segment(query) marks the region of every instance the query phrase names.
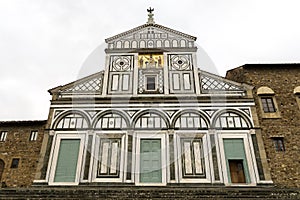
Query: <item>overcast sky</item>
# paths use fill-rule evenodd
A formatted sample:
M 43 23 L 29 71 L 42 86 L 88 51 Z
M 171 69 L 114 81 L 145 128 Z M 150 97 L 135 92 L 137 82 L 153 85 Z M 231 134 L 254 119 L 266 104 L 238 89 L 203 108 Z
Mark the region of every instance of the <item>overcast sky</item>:
M 47 91 L 48 89 L 71 82 L 84 75 L 92 74 L 102 69 L 103 53 L 104 39 L 143 24 L 147 22 L 147 14 L 146 9 L 150 6 L 154 7 L 155 22 L 168 27 L 197 37 L 197 43 L 208 55 L 214 63 L 218 74 L 224 76 L 226 71 L 247 63 L 265 63 L 300 62 L 300 28 L 299 24 L 300 16 L 300 0 L 187 0 L 181 1 L 165 0 L 28 0 L 0 0 L 0 120 L 30 120 L 47 119 L 51 97 Z

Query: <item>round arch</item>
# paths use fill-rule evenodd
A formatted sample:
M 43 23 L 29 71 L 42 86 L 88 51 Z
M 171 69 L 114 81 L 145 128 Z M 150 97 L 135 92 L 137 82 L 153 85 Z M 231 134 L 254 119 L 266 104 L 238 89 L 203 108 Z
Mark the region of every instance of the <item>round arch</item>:
M 133 118 L 132 124 L 132 128 L 145 129 L 145 128 L 158 129 L 166 129 L 170 128 L 170 123 L 168 117 L 162 112 L 157 110 L 151 109 L 146 109 L 148 110 L 144 110 L 137 113 L 135 115 Z
M 60 115 L 59 115 L 53 124 L 52 128 L 55 129 L 86 129 L 91 127 L 91 123 L 89 118 L 87 114 L 81 111 L 75 110 L 72 110 L 61 113 Z
M 209 122 L 209 118 L 202 112 L 198 110 L 189 110 L 191 109 L 187 110 L 179 111 L 179 112 L 175 114 L 171 123 L 171 128 L 180 129 L 208 129 L 210 124 Z
M 221 129 L 249 129 L 253 127 L 253 125 L 251 119 L 246 114 L 239 110 L 231 109 L 227 109 L 223 110 L 216 112 L 212 118 L 211 125 L 212 128 Z
M 100 129 L 126 129 L 130 127 L 130 123 L 129 118 L 127 114 L 117 110 L 107 110 L 98 114 L 93 121 L 92 126 L 93 128 Z

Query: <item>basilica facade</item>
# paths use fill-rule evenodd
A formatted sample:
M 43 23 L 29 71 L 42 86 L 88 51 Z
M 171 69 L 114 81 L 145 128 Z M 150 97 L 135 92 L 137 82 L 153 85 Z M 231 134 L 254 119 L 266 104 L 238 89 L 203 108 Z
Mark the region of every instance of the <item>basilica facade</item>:
M 137 186 L 179 184 L 183 183 L 196 184 L 209 184 L 243 186 L 253 186 L 272 183 L 261 134 L 257 131 L 259 126 L 252 91 L 252 86 L 235 82 L 204 71 L 197 64 L 197 57 L 196 37 L 172 29 L 155 23 L 152 10 L 150 8 L 147 23 L 107 39 L 105 70 L 71 83 L 48 90 L 52 96 L 49 116 L 41 149 L 41 154 L 34 183 L 41 183 L 51 185 L 71 185 L 105 183 L 133 184 Z

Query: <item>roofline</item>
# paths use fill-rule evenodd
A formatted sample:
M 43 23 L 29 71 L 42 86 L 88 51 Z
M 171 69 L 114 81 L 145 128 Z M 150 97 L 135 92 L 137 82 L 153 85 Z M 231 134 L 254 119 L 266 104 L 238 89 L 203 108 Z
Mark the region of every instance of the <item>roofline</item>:
M 285 66 L 288 67 L 292 67 L 299 66 L 300 68 L 300 63 L 251 63 L 249 64 L 245 64 L 234 68 L 227 71 L 228 72 L 236 69 L 243 68 L 249 68 L 260 67 L 264 66 L 269 67 L 281 67 Z
M 146 24 L 148 23 L 144 24 L 129 30 L 116 35 L 108 38 L 106 39 L 105 40 L 106 44 L 107 43 L 119 37 L 121 37 L 131 33 L 139 30 L 146 27 L 152 26 L 166 30 L 182 36 L 187 37 L 195 41 L 197 40 L 197 37 L 189 35 L 173 29 L 157 24 Z
M 69 83 L 65 84 L 66 85 L 62 85 L 49 89 L 48 91 L 51 95 L 58 90 L 64 87 L 66 87 L 74 84 L 77 83 L 84 81 L 87 79 L 92 78 L 90 77 L 97 76 L 99 74 L 104 73 L 104 70 L 102 70 L 100 71 L 95 73 L 84 77 Z

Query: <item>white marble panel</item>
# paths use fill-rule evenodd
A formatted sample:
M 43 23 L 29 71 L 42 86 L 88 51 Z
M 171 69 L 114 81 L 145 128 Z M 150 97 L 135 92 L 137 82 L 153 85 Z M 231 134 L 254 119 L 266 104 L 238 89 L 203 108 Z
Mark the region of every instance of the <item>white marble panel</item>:
M 203 173 L 202 168 L 201 155 L 200 142 L 193 142 L 194 153 L 195 165 L 195 170 L 196 174 L 201 174 Z
M 118 144 L 119 143 L 115 142 L 113 143 L 112 144 L 112 149 L 111 158 L 110 173 L 113 174 L 117 173 L 117 169 L 118 157 Z
M 106 142 L 102 144 L 101 159 L 100 173 L 102 174 L 106 174 L 107 172 L 108 158 L 109 144 L 110 143 Z
M 185 160 L 184 158 L 185 168 L 185 173 L 188 174 L 192 174 L 192 164 L 191 153 L 190 142 L 184 142 L 184 154 L 185 158 L 184 156 Z

